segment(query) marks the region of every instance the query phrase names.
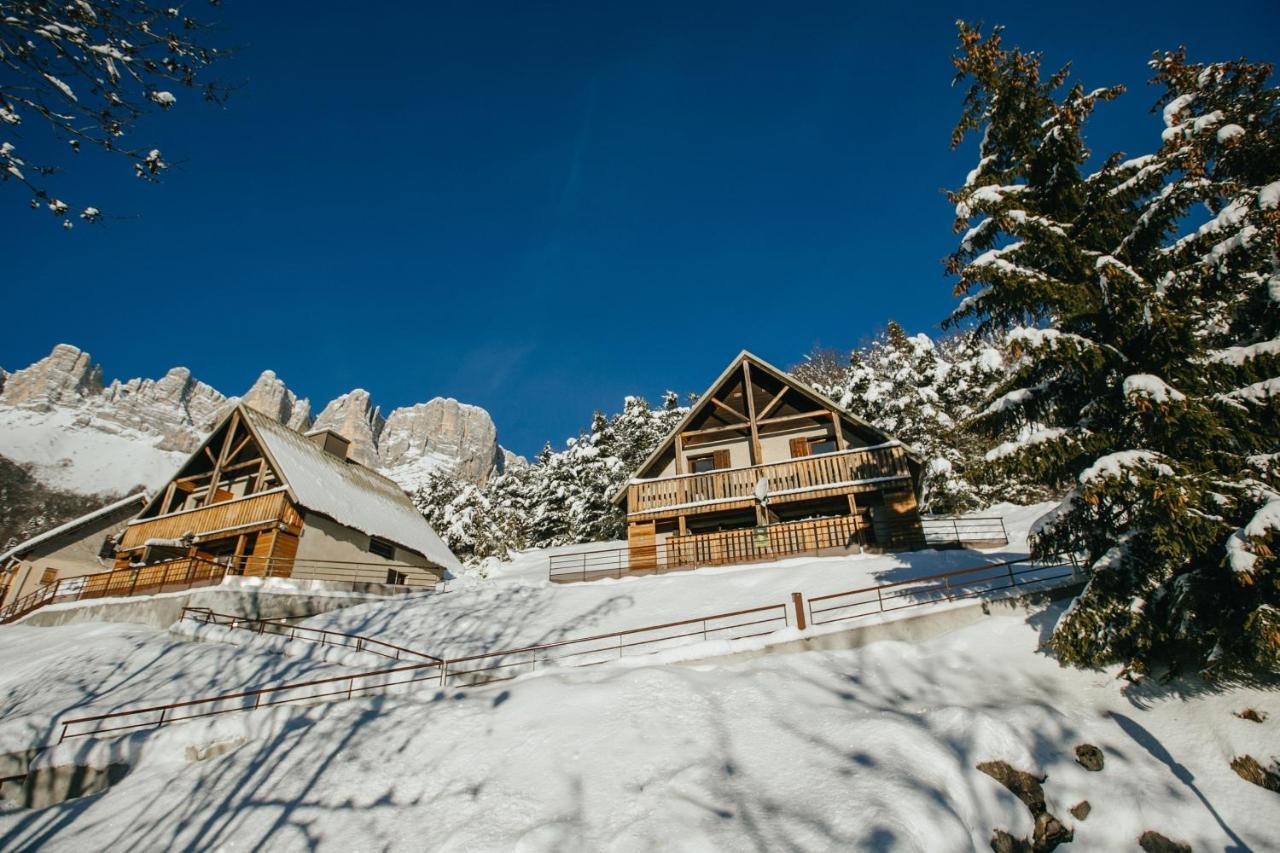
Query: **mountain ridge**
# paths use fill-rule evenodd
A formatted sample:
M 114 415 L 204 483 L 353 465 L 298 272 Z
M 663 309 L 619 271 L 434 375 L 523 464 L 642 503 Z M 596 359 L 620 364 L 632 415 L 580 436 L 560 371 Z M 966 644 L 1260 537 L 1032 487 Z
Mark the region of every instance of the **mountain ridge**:
M 500 446 L 491 416 L 481 407 L 441 397 L 393 410 L 384 418 L 368 391 L 358 387 L 330 401 L 315 415 L 310 399 L 296 395 L 272 369 L 264 370 L 242 395 L 228 395 L 194 377 L 187 367 L 172 367 L 162 377 L 104 381 L 104 372 L 87 351 L 61 342 L 48 355 L 25 368 L 0 373 L 0 455 L 28 467 L 38 479 L 53 488 L 81 494 L 110 495 L 160 485 L 234 404 L 243 403 L 301 432 L 318 426 L 333 429 L 351 441 L 351 458 L 389 476 L 407 491 L 414 491 L 432 471 L 448 470 L 460 479 L 479 484 L 525 460 Z

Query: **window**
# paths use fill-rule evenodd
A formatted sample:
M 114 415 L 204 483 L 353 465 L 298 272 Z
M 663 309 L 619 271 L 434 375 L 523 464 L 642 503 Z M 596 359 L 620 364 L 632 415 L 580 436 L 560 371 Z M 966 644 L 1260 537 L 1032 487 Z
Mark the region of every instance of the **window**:
M 836 452 L 838 448 L 835 439 L 825 437 L 809 439 L 809 455 L 816 455 Z
M 730 451 L 726 449 L 720 449 L 712 453 L 688 457 L 688 473 L 703 473 L 731 467 Z
M 405 585 L 407 580 L 407 574 L 403 572 L 392 569 L 387 571 L 386 584 L 391 585 Z
M 46 586 L 56 582 L 58 574 L 57 570 L 53 568 L 46 568 L 42 574 L 40 583 L 42 586 Z
M 708 454 L 702 456 L 692 457 L 688 460 L 690 473 L 702 473 L 715 470 L 714 455 Z
M 108 559 L 115 557 L 116 547 L 116 535 L 108 535 L 104 540 L 99 550 L 98 555 L 99 558 Z
M 388 559 L 394 559 L 395 548 L 393 544 L 385 540 L 372 537 L 370 538 L 369 551 L 373 554 Z
M 835 438 L 824 436 L 816 437 L 797 437 L 790 440 L 791 458 L 799 458 L 814 455 L 836 452 L 838 448 Z

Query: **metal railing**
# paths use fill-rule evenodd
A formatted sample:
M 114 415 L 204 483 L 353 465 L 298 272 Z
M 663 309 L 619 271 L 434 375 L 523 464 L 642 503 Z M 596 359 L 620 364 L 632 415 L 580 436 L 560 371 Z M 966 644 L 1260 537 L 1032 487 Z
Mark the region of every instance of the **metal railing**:
M 44 606 L 57 603 L 112 597 L 125 597 L 183 590 L 219 584 L 227 572 L 227 567 L 201 558 L 185 557 L 146 566 L 121 569 L 60 579 L 12 602 L 0 610 L 0 623 L 12 622 Z
M 162 726 L 166 724 L 284 704 L 311 703 L 324 699 L 361 697 L 382 694 L 409 684 L 432 684 L 442 687 L 451 684 L 477 685 L 508 680 L 548 664 L 580 666 L 598 665 L 630 654 L 649 653 L 700 640 L 737 640 L 769 634 L 790 624 L 788 605 L 778 604 L 580 638 L 442 660 L 435 658 L 429 661 L 370 672 L 297 682 L 164 704 L 62 720 L 59 742 L 72 738 Z
M 817 556 L 845 553 L 865 547 L 889 551 L 1007 545 L 1007 531 L 1000 517 L 967 518 L 929 517 L 867 522 L 860 516 L 840 516 L 829 518 L 767 525 L 761 534 L 754 528 L 681 536 L 672 535 L 664 542 L 652 545 L 632 545 L 549 556 L 548 577 L 552 582 L 567 583 L 695 569 L 708 566 L 744 564 L 810 554 Z
M 1049 589 L 1077 576 L 1078 564 L 1074 555 L 1061 555 L 1041 561 L 1023 558 L 813 597 L 806 604 L 802 593 L 793 593 L 791 602 L 722 613 L 610 633 L 442 660 L 416 651 L 428 661 L 374 671 L 278 685 L 166 704 L 62 720 L 60 741 L 71 738 L 160 726 L 181 721 L 278 705 L 383 694 L 408 684 L 475 685 L 506 681 L 548 665 L 590 666 L 618 660 L 628 655 L 652 653 L 699 641 L 744 639 L 766 635 L 794 624 L 800 628 L 827 625 L 944 601 L 960 600 L 1009 589 Z M 215 614 L 234 623 L 279 625 L 278 620 L 247 620 Z M 331 637 L 335 632 L 300 629 Z
M 439 657 L 382 641 L 375 638 L 291 624 L 286 620 L 310 618 L 309 616 L 285 617 L 270 619 L 257 619 L 215 612 L 208 608 L 198 607 L 185 607 L 182 612 L 181 620 L 249 631 L 258 635 L 282 637 L 289 640 L 366 652 L 394 660 L 424 660 L 439 663 L 443 662 Z
M 395 587 L 396 592 L 412 592 L 430 589 L 439 592 L 446 591 L 446 583 L 424 568 L 405 564 L 307 560 L 243 556 L 237 559 L 221 562 L 198 557 L 181 557 L 154 563 L 59 579 L 0 608 L 0 624 L 9 623 L 49 604 L 104 598 L 149 595 L 217 585 L 229 576 L 292 578 L 296 569 L 303 576 L 296 579 Z M 398 572 L 398 583 L 386 583 L 390 571 Z
M 1078 564 L 1074 555 L 1058 555 L 1039 562 L 1028 558 L 1001 562 L 885 584 L 866 587 L 808 598 L 808 625 L 821 625 L 867 617 L 938 602 L 970 598 L 1015 587 L 1045 586 L 1077 576 Z

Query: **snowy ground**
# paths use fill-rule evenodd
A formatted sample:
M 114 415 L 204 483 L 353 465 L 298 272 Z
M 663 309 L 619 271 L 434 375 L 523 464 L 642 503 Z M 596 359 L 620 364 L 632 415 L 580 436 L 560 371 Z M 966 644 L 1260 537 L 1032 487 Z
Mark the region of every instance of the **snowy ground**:
M 1009 546 L 984 551 L 958 550 L 815 558 L 803 557 L 774 562 L 572 584 L 551 584 L 547 579 L 547 556 L 602 546 L 580 546 L 527 552 L 498 567 L 487 581 L 450 581 L 450 592 L 442 595 L 409 597 L 387 603 L 337 610 L 305 621 L 308 626 L 370 636 L 448 658 L 649 626 L 693 617 L 789 602 L 792 592 L 803 592 L 805 598 L 1026 556 L 1026 533 L 1033 522 L 1056 504 L 1027 507 L 1002 505 L 982 514 L 1003 516 L 1011 539 Z
M 84 494 L 129 494 L 141 487 L 152 488 L 165 482 L 189 454 L 155 447 L 161 438 L 100 421 L 90 427 L 87 414 L 60 409 L 49 412 L 36 412 L 18 408 L 0 407 L 0 454 L 20 463 L 31 463 L 38 478 L 47 485 Z
M 53 722 L 59 716 L 78 716 L 175 701 L 246 687 L 258 687 L 283 679 L 296 680 L 352 671 L 310 656 L 288 657 L 260 648 L 246 649 L 231 644 L 205 644 L 185 641 L 167 632 L 137 625 L 90 623 L 54 627 L 0 626 L 0 754 L 25 749 L 58 737 Z
M 0 814 L 0 849 L 92 849 L 553 850 L 872 849 L 962 851 L 986 848 L 994 828 L 1029 835 L 1032 822 L 1024 806 L 974 765 L 995 758 L 1044 775 L 1049 810 L 1076 832 L 1071 850 L 1136 850 L 1136 836 L 1150 828 L 1200 849 L 1276 849 L 1277 794 L 1242 782 L 1227 766 L 1233 756 L 1247 752 L 1265 761 L 1277 750 L 1278 693 L 1250 690 L 1124 693 L 1112 673 L 1064 670 L 1037 649 L 1057 612 L 998 617 L 921 645 L 884 642 L 854 651 L 779 655 L 727 666 L 616 668 L 564 671 L 491 687 L 234 715 L 140 734 L 114 745 L 134 766 L 129 775 L 108 792 L 47 809 Z M 1084 741 L 1103 748 L 1107 765 L 1094 774 L 1073 763 L 1073 748 Z M 248 740 L 225 755 L 192 763 L 185 747 Z M 1261 725 L 1232 716 L 1246 706 L 1271 715 Z M 1086 821 L 1074 820 L 1067 809 L 1084 798 L 1093 806 Z M 62 746 L 58 762 L 77 749 L 105 749 L 85 743 Z

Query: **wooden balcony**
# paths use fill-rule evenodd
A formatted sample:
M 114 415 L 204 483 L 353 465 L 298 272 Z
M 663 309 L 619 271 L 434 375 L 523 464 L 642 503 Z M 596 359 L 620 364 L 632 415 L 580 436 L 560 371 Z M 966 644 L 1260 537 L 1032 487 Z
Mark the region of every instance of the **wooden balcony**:
M 753 506 L 756 484 L 763 476 L 767 481 L 770 501 L 774 503 L 836 495 L 879 488 L 887 481 L 911 478 L 907 458 L 900 444 L 854 449 L 774 463 L 645 481 L 634 482 L 628 486 L 627 510 L 629 519 L 642 520 L 704 511 Z
M 127 551 L 143 547 L 148 540 L 176 540 L 192 532 L 197 536 L 217 532 L 244 532 L 255 527 L 267 527 L 282 521 L 291 526 L 299 524 L 300 520 L 283 488 L 193 509 L 171 513 L 154 518 L 134 521 L 126 528 L 118 550 Z

